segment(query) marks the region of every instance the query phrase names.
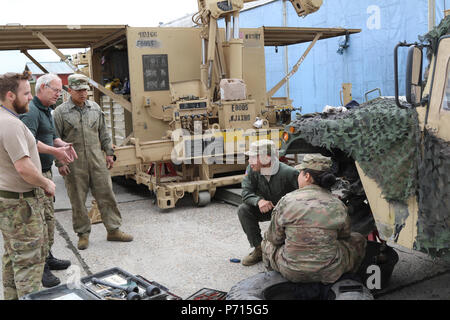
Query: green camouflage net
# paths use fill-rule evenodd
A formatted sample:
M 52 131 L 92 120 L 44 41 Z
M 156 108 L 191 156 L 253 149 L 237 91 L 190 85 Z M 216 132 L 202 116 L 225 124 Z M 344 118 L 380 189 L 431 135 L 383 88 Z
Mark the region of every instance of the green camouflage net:
M 427 252 L 433 256 L 441 257 L 450 263 L 450 143 L 436 137 L 425 130 L 423 140 L 423 153 L 418 170 L 419 179 L 418 198 L 419 205 L 418 232 L 415 245 L 416 249 Z M 422 43 L 431 45 L 427 50 L 427 54 L 430 60 L 433 52 L 436 52 L 439 39 L 450 32 L 450 16 L 446 16 L 439 25 L 423 36 L 419 36 L 419 39 Z
M 421 139 L 416 109 L 399 109 L 395 103 L 394 99 L 378 98 L 345 113 L 339 114 L 319 113 L 301 116 L 290 124 L 296 128 L 295 140 L 302 139 L 316 147 L 323 147 L 329 150 L 338 149 L 342 150 L 359 163 L 363 171 L 379 185 L 386 200 L 393 204 L 399 202 L 405 205 L 408 198 L 413 195 L 417 195 L 419 204 L 418 231 L 414 247 L 435 257 L 440 257 L 450 263 L 450 144 L 425 131 L 422 142 L 423 155 L 420 151 Z M 401 227 L 402 221 L 396 226 Z
M 442 140 L 425 131 L 424 136 L 424 149 L 422 158 L 419 167 L 419 180 L 418 197 L 419 205 L 418 232 L 415 245 L 418 250 L 427 252 L 434 256 L 441 256 L 446 260 L 450 261 L 450 254 L 449 250 L 450 242 L 450 143 Z
M 395 103 L 395 99 L 378 98 L 342 114 L 329 114 L 321 113 L 314 117 L 304 116 L 291 123 L 298 131 L 297 136 L 317 147 L 324 147 L 331 151 L 333 149 L 340 149 L 357 161 L 367 176 L 375 180 L 381 189 L 385 199 L 405 203 L 409 197 L 415 193 L 417 182 L 417 175 L 419 127 L 416 109 L 400 109 Z
M 431 53 L 435 51 L 437 48 L 439 39 L 448 33 L 450 28 L 450 16 L 447 16 L 441 21 L 439 25 L 435 27 L 429 32 L 423 36 L 418 37 L 421 42 L 425 44 L 429 44 L 430 46 L 428 49 L 428 55 L 431 56 Z

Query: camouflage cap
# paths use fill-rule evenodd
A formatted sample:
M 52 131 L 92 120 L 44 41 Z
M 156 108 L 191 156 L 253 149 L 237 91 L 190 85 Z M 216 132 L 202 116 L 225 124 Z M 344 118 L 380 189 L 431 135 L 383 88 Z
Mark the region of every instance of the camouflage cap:
M 84 89 L 88 90 L 90 89 L 89 84 L 89 78 L 81 74 L 73 74 L 68 77 L 68 84 L 71 89 L 76 90 L 84 90 Z
M 276 154 L 276 148 L 275 143 L 271 140 L 263 139 L 253 142 L 250 146 L 249 151 L 245 153 L 248 156 L 269 155 L 270 156 L 274 154 Z
M 331 158 L 323 156 L 319 154 L 309 154 L 305 155 L 301 164 L 295 166 L 295 169 L 299 170 L 308 169 L 319 171 L 329 171 L 331 168 L 332 162 Z

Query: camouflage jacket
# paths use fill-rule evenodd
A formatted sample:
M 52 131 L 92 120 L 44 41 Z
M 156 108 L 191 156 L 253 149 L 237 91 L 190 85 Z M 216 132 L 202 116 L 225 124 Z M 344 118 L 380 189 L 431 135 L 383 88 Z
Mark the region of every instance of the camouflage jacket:
M 306 273 L 317 273 L 327 269 L 327 274 L 342 274 L 342 269 L 347 269 L 347 265 L 342 265 L 342 258 L 346 254 L 341 246 L 340 240 L 350 239 L 350 222 L 345 205 L 328 191 L 316 185 L 309 185 L 284 196 L 273 210 L 271 223 L 265 235 L 265 239 L 272 243 L 274 247 L 279 247 L 278 263 L 288 269 Z
M 243 202 L 252 206 L 258 206 L 258 202 L 262 199 L 271 201 L 275 206 L 281 198 L 288 193 L 298 189 L 298 179 L 299 171 L 283 163 L 280 163 L 278 172 L 270 177 L 270 182 L 262 175 L 258 172 L 253 171 L 250 166 L 247 167 L 246 174 L 242 182 L 242 194 Z
M 57 107 L 53 114 L 56 130 L 61 139 L 69 143 L 73 143 L 74 148 L 80 157 L 84 152 L 89 160 L 92 156 L 104 158 L 101 154 L 102 149 L 108 155 L 113 155 L 113 151 L 110 137 L 107 131 L 104 115 L 100 107 L 95 102 L 88 100 L 83 108 L 77 107 L 70 98 L 68 101 Z

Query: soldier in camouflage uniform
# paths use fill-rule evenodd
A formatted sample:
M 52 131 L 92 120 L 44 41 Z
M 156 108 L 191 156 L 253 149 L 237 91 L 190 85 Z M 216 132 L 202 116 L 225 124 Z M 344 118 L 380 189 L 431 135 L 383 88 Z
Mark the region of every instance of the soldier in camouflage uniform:
M 8 300 L 17 299 L 23 296 L 40 290 L 45 261 L 48 251 L 48 236 L 42 203 L 37 191 L 39 187 L 43 189 L 46 195 L 53 198 L 56 184 L 42 175 L 40 161 L 35 139 L 31 132 L 20 120 L 18 115 L 28 112 L 28 104 L 32 97 L 27 74 L 8 73 L 0 76 L 0 203 L 0 229 L 2 233 L 4 242 L 4 254 L 2 258 L 2 271 L 4 298 Z
M 246 174 L 242 182 L 242 196 L 243 202 L 238 209 L 238 216 L 243 229 L 246 234 L 251 247 L 256 248 L 241 261 L 244 266 L 250 266 L 262 261 L 261 243 L 262 239 L 259 222 L 271 220 L 272 211 L 279 200 L 286 194 L 298 188 L 297 180 L 298 170 L 278 161 L 278 153 L 272 140 L 260 140 L 250 144 L 250 150 L 246 153 L 249 157 L 249 166 L 247 167 Z
M 350 233 L 350 222 L 345 205 L 336 197 L 332 195 L 329 189 L 335 182 L 335 177 L 328 172 L 331 166 L 331 159 L 320 155 L 306 155 L 302 163 L 297 167 L 300 171 L 298 178 L 299 189 L 288 194 L 281 199 L 273 211 L 271 223 L 262 243 L 263 259 L 266 268 L 280 272 L 287 279 L 293 282 L 321 282 L 325 284 L 334 283 L 345 273 L 357 271 L 365 255 L 366 240 L 360 233 Z
M 82 250 L 87 248 L 89 244 L 89 236 L 91 229 L 91 224 L 85 203 L 89 189 L 90 189 L 98 205 L 102 220 L 108 232 L 107 241 L 122 241 L 127 242 L 132 241 L 133 237 L 119 230 L 122 220 L 112 188 L 112 181 L 108 170 L 113 166 L 113 151 L 110 137 L 105 124 L 104 114 L 96 103 L 87 99 L 88 78 L 82 75 L 76 74 L 68 77 L 70 99 L 58 107 L 54 112 L 55 127 L 60 138 L 67 142 L 72 144 L 78 156 L 77 160 L 67 165 L 57 164 L 60 173 L 64 178 L 65 184 L 72 208 L 73 227 L 79 238 L 78 249 Z M 106 152 L 106 161 L 103 153 Z

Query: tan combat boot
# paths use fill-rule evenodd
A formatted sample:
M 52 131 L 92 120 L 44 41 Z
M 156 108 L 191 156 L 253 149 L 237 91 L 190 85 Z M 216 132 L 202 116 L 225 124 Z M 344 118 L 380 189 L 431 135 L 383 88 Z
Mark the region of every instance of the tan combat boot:
M 89 234 L 81 234 L 79 237 L 78 246 L 77 246 L 79 250 L 83 250 L 88 248 L 89 242 Z
M 107 241 L 114 241 L 129 242 L 133 241 L 133 236 L 130 235 L 123 232 L 118 229 L 115 230 L 109 231 L 108 230 L 107 237 Z
M 247 256 L 242 260 L 242 265 L 247 266 L 251 266 L 261 261 L 262 261 L 262 252 L 261 245 L 258 246 Z

